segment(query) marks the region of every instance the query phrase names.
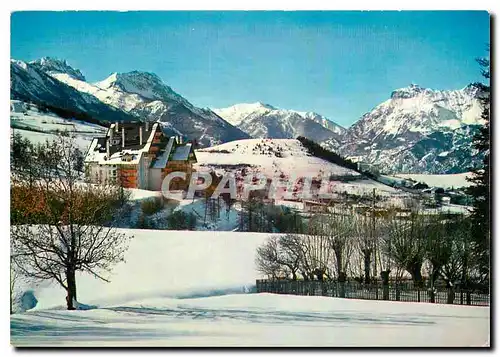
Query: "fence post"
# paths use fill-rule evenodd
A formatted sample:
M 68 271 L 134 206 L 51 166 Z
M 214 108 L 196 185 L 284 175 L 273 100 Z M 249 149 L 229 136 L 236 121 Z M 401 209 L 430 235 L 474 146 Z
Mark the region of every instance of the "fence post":
M 420 302 L 420 287 L 417 287 L 417 302 Z
M 396 289 L 396 301 L 400 301 L 400 295 L 401 291 L 400 289 L 400 285 L 398 281 L 397 280 L 395 285 Z

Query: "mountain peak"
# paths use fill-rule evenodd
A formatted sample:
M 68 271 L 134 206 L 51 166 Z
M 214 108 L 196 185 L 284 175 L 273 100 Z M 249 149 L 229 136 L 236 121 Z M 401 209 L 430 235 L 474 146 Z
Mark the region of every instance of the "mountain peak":
M 256 106 L 271 110 L 276 110 L 277 108 L 269 104 L 268 104 L 261 102 L 255 102 L 257 103 L 252 103 Z
M 186 102 L 184 98 L 183 98 L 162 81 L 160 77 L 154 73 L 136 70 L 131 72 L 121 73 L 113 73 L 108 77 L 102 81 L 95 83 L 96 86 L 102 89 L 116 88 L 122 91 L 139 95 L 144 98 L 152 100 L 164 100 L 169 98 L 178 101 Z
M 413 83 L 408 86 L 394 90 L 391 94 L 391 98 L 396 99 L 401 98 L 403 99 L 412 98 L 424 92 L 428 91 L 428 89 L 424 88 L 417 84 Z
M 85 77 L 83 75 L 80 70 L 72 67 L 68 64 L 66 60 L 59 59 L 50 57 L 43 57 L 28 63 L 48 74 L 61 73 L 67 74 L 76 79 L 83 81 L 85 81 Z
M 463 90 L 466 93 L 472 97 L 476 97 L 481 95 L 483 93 L 484 89 L 485 88 L 483 84 L 478 82 L 474 82 L 469 84 L 461 90 Z

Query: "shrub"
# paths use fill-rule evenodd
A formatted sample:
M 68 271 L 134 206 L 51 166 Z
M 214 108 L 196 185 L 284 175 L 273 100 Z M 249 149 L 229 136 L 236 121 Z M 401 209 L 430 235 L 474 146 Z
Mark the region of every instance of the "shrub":
M 174 230 L 194 230 L 196 226 L 196 218 L 195 214 L 191 213 L 187 213 L 183 211 L 175 211 L 167 217 L 168 228 Z
M 145 200 L 141 203 L 141 209 L 143 214 L 146 215 L 151 215 L 160 211 L 164 206 L 163 198 L 161 197 L 154 197 L 149 199 Z

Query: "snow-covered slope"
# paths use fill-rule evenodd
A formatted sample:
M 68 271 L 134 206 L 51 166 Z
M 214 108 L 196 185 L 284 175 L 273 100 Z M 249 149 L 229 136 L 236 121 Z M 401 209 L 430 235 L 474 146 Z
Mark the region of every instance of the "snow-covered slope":
M 87 150 L 94 136 L 100 136 L 105 134 L 106 128 L 99 125 L 72 119 L 65 119 L 49 111 L 42 111 L 37 105 L 16 100 L 10 100 L 10 121 L 11 131 L 18 133 L 27 138 L 34 143 L 41 143 L 54 140 L 58 132 L 66 132 L 73 136 L 77 145 L 84 154 Z
M 201 146 L 208 146 L 233 140 L 248 138 L 249 136 L 208 109 L 197 108 L 167 85 L 156 75 L 152 73 L 137 71 L 125 73 L 113 73 L 108 78 L 96 83 L 88 83 L 78 70 L 71 69 L 65 62 L 59 60 L 58 65 L 54 65 L 52 61 L 40 60 L 29 65 L 47 74 L 58 82 L 75 89 L 78 93 L 91 98 L 113 109 L 125 112 L 136 120 L 160 121 L 177 133 L 185 136 L 191 140 L 196 140 Z
M 324 146 L 338 151 L 345 156 L 358 158 L 366 162 L 375 164 L 387 172 L 442 173 L 455 173 L 467 171 L 481 160 L 470 147 L 473 135 L 484 122 L 481 118 L 481 106 L 477 96 L 481 95 L 479 86 L 472 84 L 460 90 L 445 91 L 428 89 L 415 85 L 393 91 L 390 98 L 364 115 L 347 130 L 340 145 L 335 141 L 329 140 L 322 142 Z
M 10 85 L 11 87 L 10 98 L 14 100 L 20 100 L 26 102 L 34 103 L 47 108 L 51 111 L 59 111 L 69 117 L 84 117 L 87 119 L 97 121 L 124 121 L 137 120 L 134 116 L 114 107 L 107 105 L 94 96 L 80 91 L 52 77 L 49 75 L 59 70 L 71 73 L 78 77 L 80 72 L 69 68 L 67 63 L 44 59 L 30 63 L 13 60 L 10 61 L 11 77 Z
M 338 193 L 343 192 L 348 192 L 359 195 L 372 194 L 374 188 L 379 195 L 396 195 L 401 192 L 389 186 L 362 177 L 358 172 L 310 155 L 305 147 L 297 139 L 248 139 L 235 141 L 217 146 L 196 151 L 197 160 L 196 169 L 200 171 L 214 171 L 218 174 L 235 173 L 237 177 L 261 173 L 269 179 L 299 178 L 304 177 L 320 180 L 324 179 L 331 182 L 330 191 Z
M 456 129 L 464 125 L 479 125 L 483 123 L 481 119 L 481 108 L 476 96 L 479 89 L 472 84 L 461 90 L 440 91 L 423 88 L 415 84 L 393 91 L 391 98 L 381 104 L 365 115 L 349 129 L 349 134 L 370 139 L 376 138 L 381 141 L 396 136 L 402 137 L 411 133 L 419 133 L 423 134 L 444 129 Z
M 268 234 L 207 231 L 206 232 L 172 231 L 121 229 L 119 231 L 133 237 L 130 241 L 124 262 L 115 266 L 111 275 L 106 275 L 110 283 L 104 282 L 87 273 L 82 273 L 77 276 L 78 292 L 78 302 L 86 304 L 104 306 L 146 298 L 172 297 L 209 296 L 221 291 L 232 292 L 242 292 L 255 285 L 255 279 L 260 276 L 255 267 L 255 249 L 267 239 Z M 38 302 L 35 309 L 65 307 L 65 292 L 59 285 L 46 283 L 36 284 L 29 283 L 18 287 L 23 292 L 31 289 Z
M 85 81 L 85 78 L 81 71 L 70 66 L 65 60 L 61 60 L 49 57 L 43 57 L 43 58 L 32 61 L 29 64 L 36 68 L 37 68 L 49 74 L 60 73 L 65 73 L 71 76 L 76 79 L 80 80 Z
M 321 174 L 346 175 L 359 176 L 359 173 L 347 168 L 339 166 L 316 157 L 311 156 L 298 140 L 294 139 L 248 139 L 246 140 L 240 140 L 196 151 L 199 167 L 228 167 L 241 165 L 254 167 L 257 170 L 270 177 L 277 177 L 284 173 L 288 176 L 293 174 L 303 176 L 313 176 Z
M 259 103 L 247 103 L 237 104 L 230 107 L 218 109 L 213 109 L 216 113 L 254 138 L 295 138 L 298 136 L 304 136 L 316 141 L 323 141 L 329 139 L 336 140 L 344 133 L 345 129 L 337 124 L 329 120 L 325 117 L 313 112 L 300 112 L 292 110 L 285 110 L 276 108 L 270 105 L 257 102 Z

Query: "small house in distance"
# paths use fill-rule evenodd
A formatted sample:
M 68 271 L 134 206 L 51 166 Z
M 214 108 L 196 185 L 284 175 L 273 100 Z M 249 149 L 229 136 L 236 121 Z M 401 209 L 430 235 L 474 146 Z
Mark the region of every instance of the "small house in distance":
M 181 171 L 186 173 L 186 180 L 173 181 L 171 187 L 175 185 L 175 189 L 183 189 L 187 186 L 193 170 L 192 166 L 196 161 L 193 144 L 189 142 L 183 143 L 182 137 L 178 136 L 167 137 L 161 129 L 160 123 L 126 122 L 128 123 L 115 123 L 110 126 L 105 137 L 93 138 L 85 158 L 85 173 L 90 182 L 99 183 L 117 183 L 124 187 L 151 190 L 160 190 L 164 177 L 169 173 L 175 171 Z

